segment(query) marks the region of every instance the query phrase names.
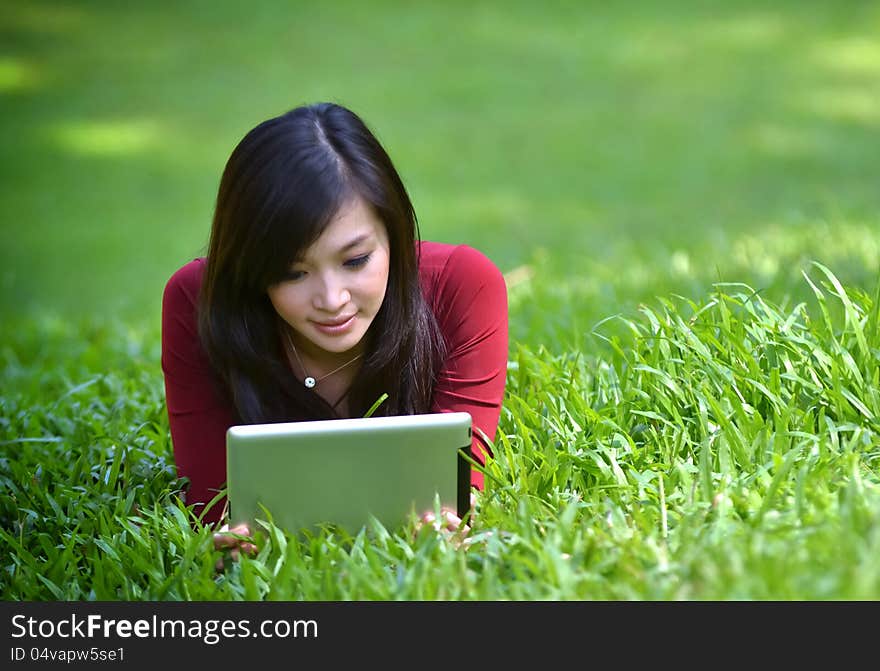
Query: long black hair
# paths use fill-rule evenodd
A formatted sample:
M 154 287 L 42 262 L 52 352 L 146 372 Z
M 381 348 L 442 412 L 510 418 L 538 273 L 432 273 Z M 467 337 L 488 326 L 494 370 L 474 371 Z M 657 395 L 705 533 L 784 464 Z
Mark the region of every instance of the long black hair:
M 299 107 L 255 126 L 237 145 L 226 164 L 219 186 L 199 304 L 199 334 L 206 352 L 238 415 L 237 422 L 252 423 L 335 418 L 336 411 L 321 397 L 294 380 L 279 333 L 279 318 L 268 297 L 267 288 L 283 279 L 289 267 L 320 235 L 345 204 L 358 197 L 372 208 L 385 227 L 389 242 L 390 262 L 388 284 L 382 306 L 366 333 L 364 361 L 348 393 L 349 414 L 361 417 L 384 392 L 389 395 L 374 414 L 400 415 L 429 413 L 434 383 L 446 349 L 434 315 L 421 292 L 418 267 L 418 222 L 409 196 L 387 153 L 363 121 L 349 109 L 329 102 Z

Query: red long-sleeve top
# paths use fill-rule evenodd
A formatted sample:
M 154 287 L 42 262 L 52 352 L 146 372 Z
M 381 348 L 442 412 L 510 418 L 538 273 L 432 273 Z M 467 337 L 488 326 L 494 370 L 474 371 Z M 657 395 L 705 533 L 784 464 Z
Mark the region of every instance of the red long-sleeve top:
M 423 292 L 435 316 L 447 345 L 447 356 L 434 389 L 431 412 L 469 412 L 474 428 L 482 430 L 491 440 L 495 438 L 505 386 L 508 351 L 508 308 L 506 287 L 502 274 L 486 256 L 472 247 L 424 241 L 420 243 L 420 281 Z M 222 391 L 198 336 L 198 298 L 205 266 L 205 258 L 197 258 L 173 273 L 165 288 L 162 307 L 162 364 L 170 429 L 178 475 L 191 481 L 185 503 L 205 505 L 226 483 L 226 430 L 234 424 L 235 413 L 227 394 Z M 485 463 L 487 448 L 475 429 L 471 452 L 478 463 Z M 205 514 L 205 522 L 217 522 L 223 507 L 222 500 Z M 483 489 L 483 474 L 472 468 L 471 484 L 479 489 Z

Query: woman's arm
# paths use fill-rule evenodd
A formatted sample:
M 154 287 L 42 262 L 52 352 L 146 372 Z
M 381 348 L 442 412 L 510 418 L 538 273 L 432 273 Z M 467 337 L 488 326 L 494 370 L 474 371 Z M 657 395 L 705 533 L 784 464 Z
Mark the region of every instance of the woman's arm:
M 204 266 L 203 260 L 196 260 L 179 269 L 168 281 L 163 295 L 162 312 L 162 349 L 161 362 L 164 375 L 166 398 L 175 461 L 179 477 L 189 477 L 190 483 L 185 500 L 187 504 L 197 504 L 194 510 L 198 515 L 226 483 L 225 433 L 234 422 L 230 404 L 219 393 L 218 384 L 198 337 L 197 314 L 198 298 Z M 225 502 L 224 497 L 204 517 L 205 522 L 219 522 Z
M 485 463 L 485 456 L 491 452 L 489 446 L 485 445 L 477 430 L 481 430 L 493 441 L 495 437 L 505 388 L 508 353 L 508 306 L 506 284 L 500 271 L 484 254 L 470 247 L 460 244 L 450 255 L 439 277 L 432 303 L 448 346 L 447 358 L 435 387 L 432 412 L 468 412 L 472 417 L 474 432 L 471 453 L 479 463 Z M 479 489 L 483 489 L 483 474 L 472 468 L 471 483 Z

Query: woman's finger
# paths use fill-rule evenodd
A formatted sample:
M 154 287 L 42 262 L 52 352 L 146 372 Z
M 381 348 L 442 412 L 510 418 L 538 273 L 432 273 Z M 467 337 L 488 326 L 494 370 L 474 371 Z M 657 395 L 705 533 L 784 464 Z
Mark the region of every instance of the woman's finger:
M 215 549 L 220 550 L 237 547 L 249 541 L 243 541 L 240 537 L 250 538 L 251 534 L 247 524 L 242 523 L 231 528 L 227 525 L 223 525 L 218 532 L 213 535 L 214 545 Z
M 220 550 L 238 546 L 239 542 L 235 537 L 227 533 L 214 533 L 213 540 L 215 549 Z
M 455 512 L 447 508 L 441 509 L 440 521 L 437 517 L 433 511 L 428 511 L 422 514 L 420 521 L 422 525 L 431 525 L 436 531 L 445 530 L 449 531 L 464 530 L 468 530 L 467 526 L 462 525 L 462 520 Z
M 447 509 L 443 509 L 441 512 L 442 518 L 446 528 L 451 531 L 457 530 L 461 525 L 461 518 L 451 510 Z
M 241 523 L 229 529 L 230 533 L 238 535 L 250 537 L 251 533 L 249 527 L 246 523 Z

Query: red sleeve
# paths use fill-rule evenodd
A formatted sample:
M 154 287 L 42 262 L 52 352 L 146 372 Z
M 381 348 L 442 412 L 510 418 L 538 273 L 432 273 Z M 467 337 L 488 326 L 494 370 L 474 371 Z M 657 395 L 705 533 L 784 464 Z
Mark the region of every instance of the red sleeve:
M 474 435 L 471 451 L 476 461 L 485 464 L 485 454 L 492 454 L 489 446 L 484 444 L 476 429 L 480 429 L 494 442 L 505 388 L 508 353 L 508 305 L 505 281 L 497 267 L 483 253 L 461 244 L 454 249 L 439 276 L 432 303 L 448 348 L 447 357 L 435 387 L 431 412 L 467 412 L 472 416 Z M 483 474 L 472 468 L 471 484 L 479 489 L 483 488 Z
M 197 504 L 193 511 L 199 515 L 204 507 L 226 483 L 225 434 L 233 419 L 232 407 L 219 393 L 217 379 L 202 348 L 197 329 L 197 305 L 204 263 L 198 259 L 183 267 L 172 276 L 165 287 L 162 306 L 161 362 L 164 375 L 166 399 L 174 456 L 179 477 L 189 477 L 190 483 L 185 500 L 187 504 Z M 218 522 L 225 502 L 224 498 L 205 515 L 205 522 Z

